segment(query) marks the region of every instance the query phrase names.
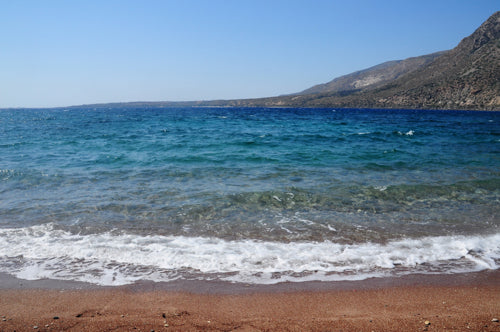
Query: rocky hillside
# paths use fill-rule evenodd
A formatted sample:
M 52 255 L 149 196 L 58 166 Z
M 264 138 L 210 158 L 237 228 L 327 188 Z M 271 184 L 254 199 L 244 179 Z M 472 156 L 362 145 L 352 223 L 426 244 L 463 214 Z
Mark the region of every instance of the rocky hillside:
M 309 107 L 381 108 L 432 109 L 500 110 L 500 12 L 496 12 L 471 35 L 463 39 L 454 49 L 399 61 L 393 61 L 337 78 L 325 84 L 321 84 L 296 94 L 276 97 L 252 99 L 181 102 L 141 102 L 118 104 L 122 107 L 193 106 L 210 106 Z M 117 104 L 96 105 L 103 107 Z
M 496 12 L 470 36 L 462 40 L 456 48 L 447 52 L 430 63 L 391 82 L 371 92 L 356 97 L 364 99 L 378 107 L 402 107 L 464 109 L 500 109 L 500 12 Z
M 454 49 L 440 53 L 406 60 L 394 63 L 389 62 L 366 70 L 342 77 L 325 84 L 313 87 L 298 94 L 278 97 L 241 100 L 198 102 L 197 105 L 230 106 L 282 106 L 305 107 L 332 107 L 444 109 L 500 110 L 500 12 L 496 12 L 471 35 L 463 39 Z M 409 63 L 412 63 L 411 69 L 406 71 L 397 69 Z
M 345 93 L 372 89 L 394 80 L 403 75 L 414 71 L 426 65 L 445 52 L 438 52 L 432 54 L 400 60 L 386 62 L 369 68 L 336 78 L 327 83 L 317 85 L 296 94 L 297 95 L 323 93 Z

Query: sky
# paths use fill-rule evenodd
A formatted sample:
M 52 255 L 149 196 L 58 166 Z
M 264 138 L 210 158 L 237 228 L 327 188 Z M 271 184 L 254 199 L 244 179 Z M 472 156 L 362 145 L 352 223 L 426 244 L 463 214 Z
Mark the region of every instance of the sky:
M 140 0 L 15 0 L 0 0 L 0 108 L 17 107 L 56 107 L 96 103 L 142 101 L 176 101 L 253 98 L 273 96 L 298 92 L 317 84 L 327 82 L 337 77 L 387 61 L 407 58 L 453 48 L 465 37 L 469 35 L 500 7 L 498 0 L 421 0 L 417 1 L 361 0 Z

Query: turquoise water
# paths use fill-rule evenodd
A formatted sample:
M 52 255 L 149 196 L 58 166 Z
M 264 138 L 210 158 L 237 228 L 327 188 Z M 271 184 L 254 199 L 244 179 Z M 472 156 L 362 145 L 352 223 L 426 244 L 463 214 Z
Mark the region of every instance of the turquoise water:
M 262 275 L 268 273 L 297 280 L 343 274 L 361 276 L 388 271 L 403 265 L 405 271 L 426 271 L 425 265 L 433 265 L 427 271 L 463 269 L 497 268 L 500 255 L 498 240 L 500 218 L 500 113 L 490 112 L 381 110 L 226 108 L 151 108 L 147 109 L 83 108 L 0 111 L 0 235 L 10 245 L 0 246 L 0 270 L 27 278 L 47 277 L 84 280 L 98 283 L 117 284 L 145 278 L 160 280 L 213 276 L 264 282 Z M 392 251 L 394 243 L 411 248 L 410 241 L 425 251 L 418 260 L 400 263 L 400 258 L 383 258 L 384 263 L 353 263 L 379 252 L 377 248 Z M 451 249 L 433 248 L 427 241 L 466 243 L 473 238 L 474 246 L 461 248 L 451 259 L 448 255 Z M 43 239 L 52 243 L 49 250 L 32 249 L 26 242 L 36 243 Z M 339 246 L 334 258 L 323 259 L 324 245 Z M 372 248 L 341 259 L 347 248 L 361 249 L 368 245 Z M 153 257 L 161 253 L 167 260 L 133 260 L 145 253 Z M 68 243 L 82 241 L 75 253 L 68 254 Z M 249 262 L 249 258 L 267 249 L 261 261 Z M 317 258 L 306 257 L 304 250 L 317 253 Z M 294 252 L 295 258 L 284 258 L 286 252 Z M 109 273 L 112 281 L 102 281 Z M 487 247 L 474 247 L 482 241 Z M 302 255 L 305 260 L 294 263 Z M 102 242 L 89 241 L 101 238 Z

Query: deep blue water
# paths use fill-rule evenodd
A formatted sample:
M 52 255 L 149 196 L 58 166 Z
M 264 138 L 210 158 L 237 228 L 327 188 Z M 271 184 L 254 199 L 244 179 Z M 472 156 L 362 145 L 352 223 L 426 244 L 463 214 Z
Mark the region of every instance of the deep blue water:
M 319 259 L 315 269 L 303 262 L 298 267 L 279 254 L 279 250 L 303 252 L 296 246 L 311 245 L 310 252 L 326 244 L 340 246 L 340 253 L 353 246 L 390 246 L 398 241 L 420 241 L 416 246 L 425 247 L 422 241 L 440 239 L 447 243 L 452 239 L 464 243 L 473 238 L 495 243 L 499 233 L 500 215 L 500 112 L 325 109 L 206 108 L 95 109 L 91 108 L 73 108 L 66 110 L 58 109 L 0 110 L 0 232 L 10 245 L 0 248 L 0 270 L 26 277 L 63 277 L 41 263 L 51 259 L 71 261 L 87 259 L 89 264 L 122 264 L 120 269 L 134 269 L 141 264 L 112 253 L 112 249 L 135 255 L 148 246 L 137 244 L 129 248 L 125 244 L 150 238 L 158 252 L 173 256 L 158 267 L 154 260 L 145 265 L 152 267 L 145 275 L 123 272 L 124 276 L 136 275 L 136 280 L 156 272 L 165 277 L 146 277 L 155 280 L 168 279 L 185 269 L 202 273 L 239 273 L 248 266 L 237 263 L 223 269 L 215 256 L 219 255 L 226 261 L 244 253 L 232 252 L 230 257 L 224 256 L 228 251 L 196 253 L 200 241 L 216 241 L 218 250 L 225 245 L 235 248 L 250 243 L 249 255 L 269 246 L 288 246 L 271 252 L 263 260 L 252 265 L 251 275 L 267 272 L 302 275 L 323 267 L 326 275 L 337 273 L 337 266 L 348 266 L 348 274 L 373 273 L 387 267 L 378 264 L 354 267 L 353 258 L 337 261 Z M 455 263 L 468 255 L 485 260 L 488 268 L 496 268 L 500 254 L 499 244 L 477 249 L 474 243 L 461 258 L 434 257 L 437 261 L 446 260 L 448 265 L 470 266 L 470 261 Z M 94 252 L 102 243 L 83 243 L 75 253 L 69 254 L 63 243 L 74 236 L 87 240 L 105 235 L 107 242 L 125 241 L 103 253 Z M 189 261 L 179 249 L 183 243 L 206 261 L 210 257 L 212 265 L 168 265 L 180 257 Z M 22 242 L 16 247 L 16 241 L 35 239 L 54 238 L 52 246 L 59 249 L 43 255 Z M 170 240 L 181 242 L 175 251 L 166 244 Z M 75 278 L 76 266 L 66 278 Z M 409 269 L 416 267 L 412 262 L 402 264 Z M 82 279 L 103 283 L 87 276 Z M 417 265 L 430 263 L 424 258 Z M 261 272 L 257 266 L 266 265 Z

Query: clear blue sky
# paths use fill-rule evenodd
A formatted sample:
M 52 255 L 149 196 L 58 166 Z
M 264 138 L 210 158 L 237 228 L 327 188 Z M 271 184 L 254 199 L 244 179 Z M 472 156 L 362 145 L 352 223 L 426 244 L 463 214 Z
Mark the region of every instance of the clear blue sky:
M 136 0 L 59 0 L 0 0 L 0 107 L 53 107 L 106 102 L 227 99 L 271 96 L 296 92 L 345 74 L 387 61 L 421 55 L 454 47 L 500 7 L 499 0 L 422 0 L 418 1 L 352 0 L 335 1 L 305 0 Z

